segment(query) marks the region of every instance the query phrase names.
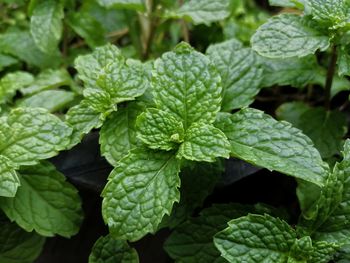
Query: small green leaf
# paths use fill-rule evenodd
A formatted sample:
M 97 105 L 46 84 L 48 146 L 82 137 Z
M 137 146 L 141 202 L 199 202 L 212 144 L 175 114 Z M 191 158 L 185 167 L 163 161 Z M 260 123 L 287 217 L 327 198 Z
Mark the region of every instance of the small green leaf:
M 260 54 L 260 55 L 271 58 L 278 58 L 301 57 L 313 54 L 318 50 L 324 51 L 329 47 L 330 43 L 329 38 L 312 25 L 309 17 L 304 17 L 293 14 L 282 14 L 271 18 L 268 22 L 261 26 L 254 35 L 251 40 L 252 48 Z
M 0 222 L 1 227 L 0 230 L 0 263 L 32 263 L 39 256 L 41 252 L 45 242 L 45 238 L 35 233 L 36 232 L 29 233 L 25 231 L 19 227 L 14 223 L 10 223 L 8 220 L 1 217 Z
M 350 74 L 350 53 L 349 46 L 340 46 L 338 50 L 338 72 L 339 76 L 345 76 L 343 75 L 349 76 Z
M 319 153 L 313 146 L 312 141 L 299 130 L 293 127 L 287 122 L 280 122 L 265 114 L 261 111 L 247 108 L 240 111 L 234 114 L 223 113 L 219 114 L 216 122 L 216 126 L 225 133 L 231 144 L 231 155 L 251 163 L 271 170 L 275 170 L 316 184 L 322 186 L 326 179 L 328 168 L 327 164 L 323 162 Z
M 125 156 L 128 152 L 128 151 L 137 146 L 136 130 L 135 125 L 136 119 L 139 114 L 141 114 L 145 107 L 137 103 L 132 103 L 127 105 L 127 107 L 119 108 L 117 112 L 115 112 L 108 116 L 101 129 L 100 132 L 99 142 L 101 146 L 101 153 L 107 160 L 111 165 L 116 166 L 121 158 Z
M 214 240 L 215 245 L 220 251 L 222 256 L 230 262 L 235 263 L 245 262 L 249 263 L 258 262 L 263 262 L 286 263 L 289 257 L 289 252 L 297 238 L 293 229 L 285 222 L 279 219 L 266 214 L 264 215 L 256 215 L 250 214 L 250 215 L 233 220 L 228 223 L 229 227 L 215 235 Z
M 5 157 L 1 155 L 0 156 L 0 196 L 3 197 L 13 197 L 16 195 L 17 189 L 20 186 L 20 182 L 14 167 L 12 167 L 10 160 L 9 160 Z
M 22 107 L 29 107 L 34 108 L 38 107 L 47 109 L 50 112 L 55 112 L 58 110 L 66 108 L 74 99 L 76 95 L 72 92 L 63 90 L 45 90 L 47 91 L 42 91 L 29 97 L 25 98 L 17 103 L 17 106 Z
M 16 71 L 18 72 L 9 73 L 4 76 L 0 81 L 0 104 L 3 103 L 8 102 L 15 96 L 16 92 L 25 86 L 28 85 L 34 81 L 34 80 L 33 76 L 29 73 L 20 71 Z
M 28 232 L 34 230 L 38 233 L 44 236 L 53 236 L 56 234 L 66 237 L 70 237 L 74 235 L 78 232 L 82 219 L 82 215 L 81 202 L 77 190 L 67 182 L 63 174 L 59 173 L 54 166 L 47 162 L 44 162 L 38 165 L 24 168 L 19 172 L 21 184 L 14 198 L 0 198 L 0 206 L 7 216 Z
M 229 10 L 230 4 L 230 0 L 189 0 L 181 6 L 178 10 L 170 14 L 175 17 L 188 19 L 196 25 L 201 24 L 210 25 L 210 23 L 226 19 L 230 14 Z
M 215 161 L 215 158 L 220 157 L 229 158 L 230 154 L 230 143 L 223 132 L 213 126 L 202 123 L 193 123 L 186 132 L 184 140 L 179 149 L 177 156 L 179 158 L 183 157 L 189 160 L 211 162 Z
M 238 109 L 250 105 L 254 100 L 255 95 L 260 91 L 260 84 L 263 71 L 261 67 L 256 54 L 250 48 L 243 48 L 242 44 L 236 40 L 233 39 L 222 43 L 209 46 L 206 53 L 207 53 L 216 66 L 221 76 L 223 89 L 222 95 L 223 99 L 221 109 L 223 111 L 230 111 L 234 109 Z
M 104 220 L 108 224 L 110 232 L 115 237 L 132 241 L 138 240 L 148 233 L 156 231 L 159 224 L 165 214 L 170 214 L 174 202 L 178 202 L 180 197 L 178 189 L 180 182 L 178 175 L 180 168 L 180 164 L 172 152 L 159 152 L 140 148 L 136 148 L 120 161 L 118 166 L 110 174 L 108 182 L 102 194 L 103 198 L 102 211 Z
M 138 255 L 135 249 L 129 247 L 128 242 L 114 239 L 112 236 L 108 235 L 107 236 L 99 238 L 94 245 L 91 253 L 89 257 L 89 263 L 105 263 L 110 262 L 110 263 L 114 262 L 123 263 L 139 263 Z
M 133 9 L 139 11 L 143 11 L 144 9 L 144 5 L 142 0 L 97 0 L 100 5 L 109 8 L 118 8 Z
M 289 7 L 303 9 L 304 7 L 305 2 L 309 0 L 269 0 L 269 4 L 272 6 Z
M 60 151 L 65 149 L 69 145 L 72 129 L 63 122 L 57 117 L 49 113 L 45 109 L 37 108 L 18 108 L 11 111 L 9 115 L 5 118 L 0 119 L 1 124 L 0 129 L 0 134 L 2 131 L 5 135 L 4 139 L 0 137 L 0 154 L 10 159 L 13 164 L 18 165 L 35 165 L 39 160 L 49 158 L 54 156 Z
M 160 149 L 168 151 L 168 150 L 177 149 L 179 145 L 184 139 L 184 131 L 182 122 L 180 121 L 171 114 L 167 112 L 156 109 L 149 109 L 138 117 L 136 122 L 137 132 L 138 133 L 137 137 L 143 142 L 148 145 L 149 148 L 154 149 Z
M 177 118 L 183 121 L 185 131 L 195 121 L 205 120 L 206 123 L 211 123 L 215 120 L 216 116 L 220 109 L 221 101 L 221 79 L 217 71 L 214 66 L 206 56 L 196 51 L 185 43 L 179 43 L 174 51 L 165 53 L 162 57 L 155 62 L 155 69 L 153 73 L 152 87 L 154 96 L 154 100 L 158 109 L 172 113 Z
M 318 21 L 322 24 L 326 24 L 334 28 L 341 27 L 345 25 L 348 19 L 348 15 L 349 7 L 347 0 L 308 0 L 308 4 L 310 7 L 310 12 L 314 18 L 314 19 Z
M 55 52 L 58 46 L 61 36 L 63 27 L 62 24 L 62 20 L 64 16 L 63 7 L 59 1 L 51 0 L 45 0 L 47 1 L 40 2 L 35 8 L 31 17 L 31 23 L 30 27 L 33 38 L 35 43 L 40 50 L 46 53 L 50 53 Z

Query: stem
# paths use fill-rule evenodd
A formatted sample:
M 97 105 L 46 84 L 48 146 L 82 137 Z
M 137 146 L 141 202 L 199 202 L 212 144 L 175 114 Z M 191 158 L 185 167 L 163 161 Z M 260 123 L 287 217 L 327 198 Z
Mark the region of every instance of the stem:
M 337 59 L 337 47 L 334 45 L 332 49 L 332 52 L 330 64 L 327 72 L 327 76 L 325 86 L 325 105 L 326 109 L 330 110 L 331 94 L 331 90 L 336 67 Z
M 146 14 L 142 14 L 141 13 L 140 18 L 142 33 L 142 37 L 141 35 L 143 45 L 142 60 L 147 60 L 150 54 L 151 50 L 152 42 L 154 37 L 156 25 L 155 17 L 154 19 L 153 14 L 154 5 L 153 0 L 147 0 L 145 1 L 146 5 Z
M 182 33 L 184 41 L 188 43 L 190 42 L 190 38 L 188 26 L 185 20 L 183 19 L 180 20 L 180 21 L 182 29 Z M 182 6 L 183 4 L 183 0 L 179 0 L 179 5 Z

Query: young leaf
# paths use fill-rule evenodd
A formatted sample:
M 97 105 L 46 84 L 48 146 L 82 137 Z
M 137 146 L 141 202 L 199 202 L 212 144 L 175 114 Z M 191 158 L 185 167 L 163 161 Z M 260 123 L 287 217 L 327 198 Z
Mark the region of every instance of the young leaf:
M 250 214 L 250 215 L 233 220 L 228 223 L 229 227 L 215 235 L 214 240 L 215 245 L 220 251 L 222 256 L 230 262 L 232 263 L 245 262 L 267 262 L 284 263 L 288 262 L 289 252 L 297 239 L 296 233 L 294 231 L 286 222 L 268 215 L 256 215 Z
M 159 152 L 140 148 L 136 148 L 120 161 L 118 166 L 110 174 L 108 183 L 103 191 L 102 196 L 104 197 L 102 207 L 103 218 L 108 225 L 112 235 L 121 239 L 127 239 L 131 241 L 135 241 L 141 238 L 146 234 L 150 232 L 154 232 L 165 214 L 170 214 L 174 202 L 178 202 L 180 197 L 178 189 L 180 182 L 178 175 L 180 168 L 180 163 L 175 157 L 173 152 Z
M 215 161 L 215 157 L 220 157 L 229 158 L 230 154 L 230 144 L 223 132 L 213 126 L 202 123 L 193 123 L 188 129 L 185 136 L 184 141 L 181 145 L 177 154 L 178 159 L 183 157 L 189 160 L 211 162 Z
M 72 129 L 63 122 L 57 117 L 48 113 L 45 109 L 35 108 L 18 108 L 11 111 L 9 115 L 5 118 L 0 119 L 1 124 L 0 131 L 6 134 L 5 138 L 0 138 L 0 154 L 8 158 L 14 165 L 32 165 L 37 164 L 38 160 L 45 159 L 55 156 L 60 151 L 65 149 L 69 145 Z
M 56 50 L 61 37 L 62 31 L 62 20 L 64 16 L 63 8 L 62 4 L 58 1 L 52 0 L 45 0 L 47 1 L 40 2 L 35 8 L 31 17 L 31 23 L 30 27 L 32 36 L 35 43 L 40 50 L 46 53 L 51 53 Z
M 250 48 L 243 48 L 243 45 L 238 41 L 233 39 L 222 43 L 209 46 L 206 53 L 207 53 L 216 66 L 221 76 L 223 89 L 222 96 L 223 99 L 221 109 L 223 111 L 230 111 L 234 109 L 238 109 L 250 105 L 254 100 L 255 95 L 259 92 L 261 79 L 263 72 L 256 54 Z
M 316 184 L 322 186 L 326 178 L 328 169 L 327 165 L 323 162 L 319 153 L 313 146 L 312 141 L 299 130 L 292 127 L 288 122 L 278 122 L 271 117 L 258 110 L 246 108 L 234 114 L 223 113 L 219 114 L 215 126 L 225 133 L 231 144 L 231 155 L 244 160 L 250 163 L 302 179 Z
M 101 153 L 107 160 L 111 165 L 116 166 L 121 158 L 125 156 L 128 152 L 128 151 L 137 146 L 136 130 L 135 125 L 136 119 L 139 114 L 141 114 L 144 109 L 144 107 L 138 103 L 131 103 L 126 106 L 128 107 L 121 108 L 117 111 L 108 116 L 101 129 L 100 132 L 99 142 L 101 146 Z
M 185 131 L 193 122 L 204 120 L 208 123 L 213 123 L 220 108 L 221 100 L 221 79 L 217 71 L 214 66 L 206 56 L 196 51 L 186 43 L 180 43 L 172 52 L 168 52 L 155 62 L 155 68 L 153 75 L 152 85 L 155 103 L 160 110 L 169 112 L 179 119 L 183 121 Z
M 167 112 L 156 109 L 149 109 L 143 113 L 137 118 L 136 125 L 138 134 L 137 137 L 143 142 L 148 145 L 149 148 L 154 149 L 159 149 L 169 151 L 167 150 L 176 149 L 180 143 L 184 141 L 184 131 L 182 122 L 180 121 L 171 114 Z
M 0 222 L 1 227 L 0 230 L 0 262 L 5 263 L 32 263 L 40 254 L 42 250 L 45 240 L 45 238 L 35 233 L 36 232 L 29 233 L 23 230 L 14 223 L 10 223 L 8 220 L 1 217 Z
M 308 4 L 311 9 L 310 11 L 313 16 L 315 20 L 319 21 L 320 23 L 324 23 L 335 28 L 340 26 L 344 26 L 348 17 L 349 6 L 346 0 L 308 0 Z
M 20 182 L 14 167 L 12 167 L 10 160 L 9 160 L 5 157 L 1 155 L 0 156 L 0 196 L 3 197 L 13 197 L 16 195 L 17 189 L 20 186 Z
M 24 229 L 29 232 L 33 230 L 44 236 L 52 236 L 56 234 L 66 237 L 70 237 L 74 235 L 78 232 L 82 219 L 82 212 L 80 199 L 76 189 L 66 181 L 64 175 L 58 172 L 55 167 L 48 162 L 44 162 L 35 166 L 23 168 L 20 172 L 20 178 L 21 184 L 14 198 L 0 198 L 0 207 L 11 220 L 15 222 Z
M 99 238 L 94 245 L 91 253 L 89 257 L 89 263 L 100 263 L 111 262 L 130 263 L 139 263 L 138 255 L 135 249 L 129 247 L 128 242 L 114 239 L 112 236 L 108 235 L 107 236 Z
M 309 17 L 305 16 L 304 17 L 292 14 L 282 14 L 271 18 L 268 22 L 261 26 L 254 35 L 251 40 L 252 48 L 261 55 L 270 58 L 278 58 L 301 57 L 313 54 L 318 50 L 324 51 L 329 47 L 330 41 L 328 37 L 318 30 L 315 26 L 311 24 L 312 22 Z
M 301 103 L 287 103 L 280 106 L 277 110 L 277 114 L 280 118 L 293 124 L 293 126 L 302 130 L 304 134 L 308 136 L 313 142 L 323 158 L 329 158 L 340 152 L 343 144 L 343 138 L 347 132 L 347 122 L 346 115 L 337 111 L 326 111 L 323 107 L 313 108 Z
M 0 104 L 8 102 L 15 96 L 16 92 L 17 91 L 27 85 L 28 85 L 34 81 L 34 80 L 33 76 L 29 73 L 20 71 L 16 71 L 18 72 L 9 73 L 2 78 L 1 77 L 0 84 Z
M 100 5 L 109 8 L 118 8 L 133 9 L 139 11 L 143 11 L 144 9 L 144 5 L 142 0 L 97 0 Z

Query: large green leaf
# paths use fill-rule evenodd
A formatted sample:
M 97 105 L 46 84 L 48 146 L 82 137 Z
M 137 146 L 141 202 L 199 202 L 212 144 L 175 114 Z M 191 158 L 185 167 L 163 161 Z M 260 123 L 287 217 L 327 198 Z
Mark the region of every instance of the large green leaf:
M 287 122 L 280 122 L 265 114 L 261 111 L 247 108 L 240 111 L 234 114 L 223 113 L 219 114 L 215 125 L 225 133 L 231 144 L 231 155 L 251 163 L 271 170 L 275 170 L 316 184 L 322 186 L 327 176 L 328 166 L 323 162 L 319 153 L 314 147 L 311 140 L 299 130 L 293 127 Z
M 0 154 L 8 158 L 16 165 L 31 165 L 36 164 L 38 160 L 45 159 L 55 156 L 60 151 L 65 149 L 69 145 L 72 129 L 57 117 L 49 113 L 45 109 L 37 108 L 18 108 L 11 111 L 9 115 L 5 118 L 0 119 L 1 124 L 0 129 L 0 134 L 2 133 L 6 135 L 0 138 Z
M 42 250 L 45 240 L 45 238 L 35 233 L 36 232 L 29 233 L 25 231 L 19 227 L 14 223 L 10 223 L 8 220 L 1 217 L 0 220 L 0 263 L 32 263 L 40 254 Z
M 236 40 L 233 39 L 222 43 L 209 46 L 206 53 L 207 53 L 218 69 L 222 79 L 223 90 L 222 95 L 223 99 L 221 109 L 223 111 L 230 111 L 234 109 L 238 109 L 250 105 L 254 100 L 255 95 L 259 92 L 261 79 L 263 72 L 257 56 L 250 48 L 244 48 L 242 44 Z
M 185 130 L 194 122 L 205 120 L 206 123 L 212 123 L 215 119 L 217 114 L 220 109 L 221 99 L 221 79 L 217 71 L 214 66 L 207 57 L 191 48 L 187 43 L 180 43 L 172 52 L 168 52 L 155 62 L 155 68 L 153 75 L 152 85 L 154 96 L 154 100 L 160 110 L 166 111 L 171 113 L 180 120 L 182 120 Z
M 138 255 L 135 249 L 129 247 L 128 243 L 125 241 L 114 239 L 112 236 L 108 235 L 107 236 L 99 238 L 94 245 L 91 253 L 89 257 L 89 263 L 111 263 L 115 262 L 122 263 L 139 263 Z
M 46 53 L 50 53 L 54 52 L 57 48 L 60 40 L 63 28 L 62 22 L 63 16 L 64 18 L 63 5 L 59 1 L 51 0 L 48 0 L 41 2 L 34 8 L 33 13 L 31 17 L 31 23 L 30 27 L 32 36 L 35 43 L 40 50 Z
M 44 162 L 38 165 L 24 168 L 19 172 L 21 184 L 14 198 L 0 198 L 0 206 L 7 216 L 28 232 L 34 230 L 38 233 L 45 236 L 52 236 L 56 234 L 66 237 L 70 237 L 78 232 L 82 219 L 82 215 L 81 202 L 77 190 L 67 182 L 63 174 L 59 173 L 54 166 L 47 162 Z
M 184 157 L 186 159 L 196 161 L 200 161 L 213 162 L 218 157 L 229 158 L 230 154 L 230 143 L 227 139 L 224 133 L 210 124 L 198 123 L 193 123 L 186 132 L 185 136 L 184 141 L 181 145 L 177 154 L 177 157 L 180 158 Z
M 102 211 L 104 220 L 108 224 L 111 234 L 117 238 L 135 241 L 141 238 L 146 234 L 150 232 L 154 232 L 165 214 L 170 214 L 174 202 L 179 202 L 179 192 L 177 188 L 180 186 L 180 180 L 178 176 L 180 165 L 173 152 L 156 151 L 140 148 L 136 148 L 120 161 L 118 166 L 110 174 L 108 182 L 102 194 L 103 198 Z
M 117 112 L 115 112 L 108 116 L 101 129 L 100 132 L 99 142 L 101 146 L 101 153 L 108 161 L 111 165 L 116 166 L 119 160 L 127 154 L 129 150 L 137 146 L 136 130 L 135 125 L 136 119 L 138 115 L 142 112 L 144 108 L 141 104 L 136 103 L 132 103 L 127 105 L 127 107 L 119 108 Z
M 14 167 L 12 167 L 10 160 L 9 160 L 5 157 L 1 155 L 0 156 L 0 196 L 5 197 L 13 197 L 16 195 L 17 189 L 20 185 L 20 182 Z
M 109 8 L 117 8 L 134 9 L 139 11 L 143 11 L 144 9 L 144 4 L 142 0 L 98 0 L 98 3 L 102 6 Z
M 261 26 L 254 35 L 251 40 L 252 48 L 260 54 L 260 55 L 272 58 L 278 58 L 301 57 L 313 54 L 318 50 L 324 51 L 329 47 L 330 43 L 329 37 L 316 29 L 309 17 L 304 17 L 293 14 L 282 14 L 271 18 L 268 22 Z

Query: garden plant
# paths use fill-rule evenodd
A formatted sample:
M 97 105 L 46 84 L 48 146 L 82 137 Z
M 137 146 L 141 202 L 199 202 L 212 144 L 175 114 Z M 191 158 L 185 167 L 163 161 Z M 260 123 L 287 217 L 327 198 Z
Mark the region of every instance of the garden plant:
M 83 0 L 1 0 L 0 5 L 0 263 L 56 262 L 48 254 L 50 241 L 61 236 L 60 242 L 69 242 L 80 236 L 88 236 L 94 225 L 89 223 L 90 214 L 103 225 L 83 255 L 62 257 L 57 262 L 122 263 L 154 262 L 203 263 L 307 263 L 350 262 L 350 143 L 348 132 L 350 117 L 350 0 L 342 0 Z M 77 164 L 85 155 L 79 151 L 91 135 L 95 135 L 98 145 L 96 161 L 88 161 L 94 180 L 103 183 L 87 191 L 83 168 Z M 161 257 L 155 254 L 151 259 L 142 258 L 144 247 L 148 240 L 158 240 Z M 69 161 L 81 174 L 73 180 L 62 163 L 63 156 L 73 156 Z M 90 208 L 86 197 L 94 196 L 98 204 Z M 97 162 L 106 162 L 107 172 L 98 171 Z

